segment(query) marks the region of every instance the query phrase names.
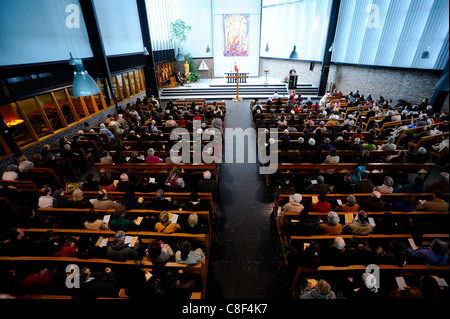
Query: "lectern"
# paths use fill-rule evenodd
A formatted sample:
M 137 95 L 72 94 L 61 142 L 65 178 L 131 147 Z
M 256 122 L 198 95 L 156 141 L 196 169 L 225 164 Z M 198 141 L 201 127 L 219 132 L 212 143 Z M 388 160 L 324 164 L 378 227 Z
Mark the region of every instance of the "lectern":
M 297 73 L 291 73 L 289 76 L 289 89 L 296 89 L 297 85 L 297 80 L 298 78 Z

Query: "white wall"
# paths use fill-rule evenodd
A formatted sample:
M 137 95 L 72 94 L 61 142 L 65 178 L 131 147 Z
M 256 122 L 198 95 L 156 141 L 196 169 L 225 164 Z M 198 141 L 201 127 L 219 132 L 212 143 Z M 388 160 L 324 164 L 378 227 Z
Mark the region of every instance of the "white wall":
M 223 77 L 225 72 L 233 71 L 235 62 L 236 62 L 240 72 L 249 73 L 251 77 L 255 76 L 259 76 L 259 58 L 260 38 L 261 0 L 214 0 L 212 3 L 213 46 L 212 46 L 214 61 L 214 77 Z M 223 24 L 223 14 L 249 14 L 249 44 L 248 48 L 249 55 L 242 57 L 225 57 L 223 54 L 224 41 Z

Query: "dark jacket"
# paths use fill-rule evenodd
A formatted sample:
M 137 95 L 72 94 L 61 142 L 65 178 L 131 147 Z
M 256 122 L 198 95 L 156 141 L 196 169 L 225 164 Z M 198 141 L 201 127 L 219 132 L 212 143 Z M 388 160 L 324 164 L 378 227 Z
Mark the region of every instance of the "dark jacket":
M 117 245 L 114 243 L 112 243 L 108 246 L 107 251 L 107 258 L 114 261 L 125 261 L 133 259 L 136 259 L 138 256 L 139 247 L 139 243 L 137 241 L 133 248 L 130 247 L 126 244 L 121 244 Z

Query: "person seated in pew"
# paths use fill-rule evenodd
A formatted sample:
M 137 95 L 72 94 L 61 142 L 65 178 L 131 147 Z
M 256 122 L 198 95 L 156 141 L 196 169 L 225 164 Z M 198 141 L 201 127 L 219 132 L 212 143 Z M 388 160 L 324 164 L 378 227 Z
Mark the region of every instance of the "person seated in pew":
M 343 238 L 337 235 L 334 240 L 332 247 L 325 248 L 321 256 L 321 260 L 320 265 L 332 265 L 338 267 L 346 266 L 351 265 L 357 263 L 357 253 L 356 249 L 352 248 L 346 248 L 347 244 Z
M 445 266 L 448 261 L 448 245 L 440 239 L 434 238 L 430 246 L 424 247 L 420 247 L 415 250 L 410 247 L 405 250 L 406 256 L 408 263 L 412 264 L 416 263 L 427 264 L 437 266 Z
M 120 176 L 120 180 L 117 184 L 116 187 L 119 192 L 135 191 L 136 187 L 136 184 L 130 181 L 128 176 L 126 173 L 122 173 Z
M 359 212 L 359 208 L 360 208 L 359 204 L 358 204 L 355 196 L 351 195 L 349 195 L 346 200 L 346 202 L 345 204 L 341 204 L 336 207 L 335 210 L 341 212 Z
M 118 261 L 123 262 L 129 260 L 137 259 L 139 251 L 139 240 L 135 243 L 134 247 L 129 247 L 129 244 L 125 244 L 125 240 L 126 234 L 123 230 L 118 230 L 114 236 L 114 241 L 108 245 L 106 254 L 107 258 L 114 261 Z
M 193 251 L 191 243 L 188 241 L 182 241 L 179 245 L 180 249 L 175 254 L 175 260 L 177 263 L 184 264 L 192 264 L 190 265 L 202 263 L 201 262 L 206 258 L 205 254 L 201 248 L 196 248 L 198 249 L 194 250 Z
M 358 236 L 362 236 L 370 234 L 373 230 L 373 226 L 369 224 L 369 219 L 368 215 L 365 211 L 361 210 L 356 216 L 355 220 L 351 223 L 346 225 L 343 229 L 343 233 L 346 234 L 352 234 Z
M 109 230 L 108 225 L 105 224 L 102 219 L 99 219 L 99 216 L 95 209 L 90 209 L 87 214 L 86 216 L 86 220 L 84 223 L 84 227 L 89 230 Z
M 356 183 L 354 191 L 356 193 L 372 193 L 372 192 L 375 187 L 372 183 L 372 182 L 369 178 L 369 174 L 366 172 L 365 172 L 361 174 L 361 180 L 357 183 Z
M 106 190 L 104 189 L 100 189 L 97 193 L 97 198 L 92 201 L 93 207 L 94 209 L 101 210 L 114 209 L 119 206 L 120 206 L 120 204 L 115 202 L 108 198 L 108 194 Z
M 375 187 L 374 190 L 378 191 L 383 194 L 388 193 L 393 193 L 394 190 L 392 186 L 394 185 L 394 180 L 389 176 L 385 176 L 384 180 L 382 185 L 380 186 Z
M 361 151 L 364 150 L 364 145 L 363 145 L 359 142 L 361 141 L 359 137 L 357 137 L 354 139 L 354 143 L 349 146 L 349 150 L 357 150 Z
M 44 187 L 40 189 L 40 196 L 38 200 L 38 207 L 41 208 L 52 208 L 54 199 L 52 195 L 52 190 L 49 188 L 51 187 Z
M 181 227 L 177 222 L 172 222 L 173 216 L 172 214 L 166 211 L 162 211 L 159 216 L 159 222 L 155 224 L 155 231 L 162 233 L 168 234 L 171 233 L 178 231 L 182 228 Z
M 197 213 L 192 213 L 186 218 L 182 218 L 181 223 L 181 231 L 186 233 L 197 234 L 204 234 L 208 232 L 207 225 L 206 226 L 204 222 L 199 221 L 199 218 Z
M 59 189 L 53 192 L 53 207 L 56 208 L 69 208 L 73 207 L 73 202 L 65 196 L 64 191 L 63 189 Z
M 297 193 L 289 197 L 289 202 L 282 207 L 281 213 L 282 215 L 285 213 L 299 213 L 304 210 L 304 206 L 301 203 L 302 199 L 302 195 Z
M 74 208 L 83 209 L 88 208 L 92 208 L 93 206 L 91 202 L 90 202 L 88 198 L 84 198 L 83 195 L 83 191 L 79 188 L 78 188 L 74 190 L 72 194 L 72 204 Z
M 320 193 L 318 196 L 318 202 L 311 205 L 309 210 L 312 212 L 319 212 L 327 214 L 327 213 L 331 211 L 331 207 L 330 203 L 327 202 L 327 197 L 326 193 Z
M 111 230 L 116 231 L 121 230 L 127 232 L 125 231 L 139 230 L 139 225 L 135 223 L 137 222 L 129 219 L 125 217 L 126 213 L 127 210 L 125 206 L 120 205 L 116 207 L 114 212 L 111 217 L 110 226 Z
M 326 164 L 335 164 L 339 163 L 340 159 L 340 158 L 337 154 L 337 152 L 335 148 L 332 148 L 329 155 L 327 155 L 324 162 Z
M 349 194 L 356 193 L 355 190 L 356 184 L 353 180 L 352 178 L 352 174 L 348 173 L 345 176 L 344 174 L 343 181 L 341 182 L 336 184 L 334 188 L 334 192 L 336 193 Z
M 331 289 L 331 287 L 329 283 L 322 279 L 320 279 L 317 284 L 316 286 L 312 287 L 310 283 L 308 281 L 308 284 L 305 289 L 302 290 L 301 294 L 300 299 L 306 299 L 304 300 L 311 299 L 321 300 L 330 299 L 337 299 L 336 294 Z
M 316 180 L 316 183 L 313 184 L 312 181 L 310 185 L 305 188 L 305 193 L 312 194 L 325 194 L 330 192 L 330 188 L 329 185 L 325 184 L 324 177 L 321 175 L 319 175 Z
M 293 220 L 289 223 L 289 219 L 285 219 L 285 223 L 288 223 L 287 228 L 289 233 L 294 235 L 303 236 L 310 236 L 317 232 L 318 225 L 318 221 L 315 217 L 310 216 L 307 210 L 302 210 L 299 215 L 298 219 Z
M 439 176 L 439 181 L 435 182 L 430 185 L 427 186 L 426 189 L 427 192 L 433 192 L 436 190 L 440 190 L 445 193 L 449 193 L 449 173 L 447 172 L 441 172 Z
M 135 191 L 133 190 L 127 190 L 124 195 L 124 197 L 121 203 L 121 205 L 125 207 L 127 210 L 136 209 L 144 209 L 145 207 L 144 200 L 142 197 L 138 199 L 137 197 L 136 199 Z
M 327 218 L 326 222 L 320 223 L 318 227 L 319 227 L 319 232 L 324 235 L 332 235 L 337 236 L 341 234 L 342 232 L 343 227 L 341 223 L 340 224 L 340 219 L 337 213 L 333 211 L 330 211 L 327 216 Z
M 219 202 L 220 198 L 219 197 L 219 187 L 217 181 L 211 179 L 212 175 L 210 171 L 204 171 L 203 174 L 203 179 L 198 181 L 198 192 L 200 193 L 202 192 L 211 193 L 214 202 Z
M 440 190 L 435 190 L 433 193 L 433 199 L 430 201 L 423 200 L 419 200 L 419 204 L 416 205 L 415 209 L 418 211 L 448 211 L 449 209 L 449 203 L 444 200 L 445 194 Z
M 183 210 L 188 211 L 210 211 L 211 209 L 210 202 L 206 200 L 200 199 L 198 194 L 196 191 L 192 191 L 189 198 L 189 202 L 185 204 L 182 208 Z
M 419 147 L 416 153 L 410 154 L 406 157 L 406 163 L 424 163 L 428 162 L 428 158 L 429 156 L 426 149 L 423 147 Z
M 163 189 L 158 189 L 155 194 L 155 198 L 151 203 L 151 209 L 158 210 L 158 211 L 173 210 L 178 209 L 178 207 L 169 200 L 165 198 Z
M 371 198 L 361 202 L 361 208 L 367 211 L 379 212 L 383 211 L 385 206 L 385 202 L 381 199 L 382 194 L 381 193 L 377 191 L 373 191 L 372 194 Z
M 418 175 L 413 178 L 412 182 L 403 186 L 395 188 L 394 193 L 424 193 L 425 191 L 425 187 L 423 178 Z
M 145 252 L 146 252 L 146 256 L 148 260 L 152 262 L 154 264 L 163 264 L 174 259 L 174 253 L 172 249 L 169 244 L 162 242 L 161 240 L 153 239 L 149 244 Z
M 387 207 L 388 210 L 393 211 L 397 211 L 410 212 L 414 211 L 415 207 L 417 203 L 417 200 L 415 196 L 411 194 L 407 194 L 404 199 L 391 204 Z

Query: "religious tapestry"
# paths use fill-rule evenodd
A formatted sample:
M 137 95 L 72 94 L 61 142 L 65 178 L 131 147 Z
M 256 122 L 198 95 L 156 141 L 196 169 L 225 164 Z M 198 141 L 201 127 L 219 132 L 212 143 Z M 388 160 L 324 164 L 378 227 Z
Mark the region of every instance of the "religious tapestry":
M 224 56 L 248 56 L 248 34 L 249 14 L 223 14 L 224 28 Z

